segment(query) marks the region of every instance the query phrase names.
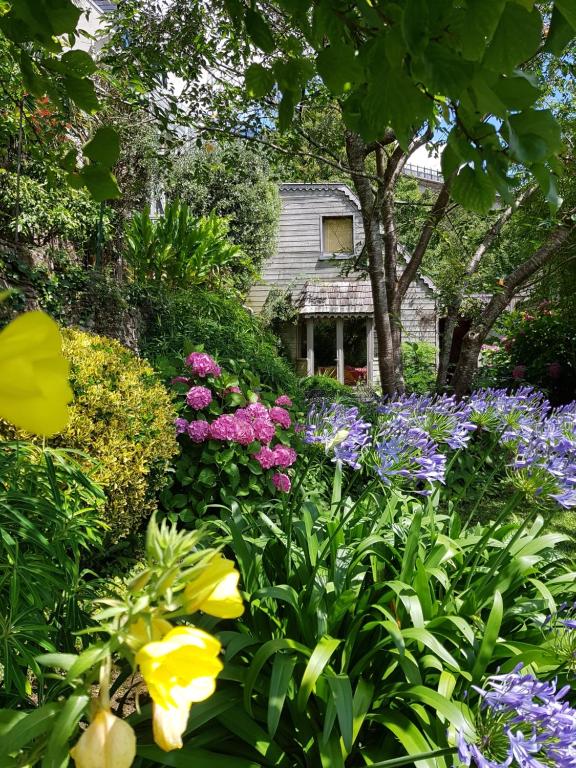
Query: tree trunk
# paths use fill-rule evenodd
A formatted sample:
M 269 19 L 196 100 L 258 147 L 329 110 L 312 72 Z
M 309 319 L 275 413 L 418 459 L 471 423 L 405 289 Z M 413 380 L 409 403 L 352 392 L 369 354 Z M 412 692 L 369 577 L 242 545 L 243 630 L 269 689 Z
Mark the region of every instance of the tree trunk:
M 473 333 L 469 331 L 464 338 L 461 349 L 456 371 L 452 381 L 452 388 L 456 396 L 460 398 L 471 391 L 475 374 L 476 374 L 478 366 L 478 359 L 487 334 Z
M 455 330 L 458 324 L 459 305 L 457 306 L 452 305 L 448 309 L 445 318 L 445 322 L 442 336 L 441 351 L 439 356 L 437 377 L 436 382 L 436 390 L 440 392 L 447 386 L 451 352 L 454 335 Z
M 371 283 L 374 311 L 374 325 L 376 333 L 380 377 L 383 394 L 393 395 L 398 390 L 396 374 L 394 347 L 387 295 L 383 251 L 383 244 L 380 228 L 379 206 L 365 169 L 365 144 L 358 134 L 348 132 L 346 138 L 346 148 L 352 178 L 360 203 L 365 239 L 365 248 L 368 259 L 368 270 Z

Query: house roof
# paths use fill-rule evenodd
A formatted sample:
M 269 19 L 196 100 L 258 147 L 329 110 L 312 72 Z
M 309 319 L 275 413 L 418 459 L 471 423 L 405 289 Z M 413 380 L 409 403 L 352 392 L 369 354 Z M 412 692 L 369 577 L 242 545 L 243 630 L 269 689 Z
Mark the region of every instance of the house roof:
M 102 13 L 107 13 L 115 10 L 116 4 L 108 0 L 88 0 L 94 6 Z
M 373 304 L 371 288 L 369 281 L 343 280 L 309 282 L 304 285 L 297 303 L 300 316 L 310 316 L 373 315 Z

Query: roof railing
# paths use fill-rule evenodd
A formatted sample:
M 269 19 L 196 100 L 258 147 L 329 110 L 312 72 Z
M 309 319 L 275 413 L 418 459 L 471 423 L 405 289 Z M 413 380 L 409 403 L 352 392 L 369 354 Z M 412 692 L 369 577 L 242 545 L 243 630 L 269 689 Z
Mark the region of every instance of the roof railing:
M 425 180 L 428 180 L 440 183 L 443 183 L 443 177 L 441 172 L 435 169 L 414 164 L 407 163 L 403 170 L 404 174 Z

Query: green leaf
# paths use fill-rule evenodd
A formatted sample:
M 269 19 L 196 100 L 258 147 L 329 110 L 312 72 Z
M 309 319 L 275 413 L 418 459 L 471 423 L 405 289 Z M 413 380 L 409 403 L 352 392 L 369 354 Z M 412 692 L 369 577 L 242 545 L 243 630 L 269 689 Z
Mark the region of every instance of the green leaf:
M 64 670 L 69 670 L 79 657 L 75 654 L 51 653 L 49 654 L 44 654 L 36 657 L 36 661 L 41 665 Z
M 136 753 L 141 757 L 151 761 L 156 765 L 168 768 L 212 768 L 262 768 L 262 764 L 245 758 L 237 757 L 202 749 L 197 749 L 192 746 L 185 745 L 182 749 L 168 753 L 155 746 L 139 746 Z
M 352 750 L 353 738 L 353 701 L 352 688 L 349 676 L 344 674 L 334 676 L 330 675 L 327 676 L 328 683 L 331 690 L 336 708 L 340 732 L 345 750 L 349 755 Z
M 456 704 L 434 690 L 422 685 L 414 685 L 404 688 L 400 688 L 395 691 L 395 695 L 424 703 L 429 706 L 457 729 L 462 731 L 466 736 L 472 739 L 476 737 L 473 725 L 468 718 Z
M 392 732 L 406 751 L 408 755 L 420 754 L 429 752 L 434 745 L 429 742 L 414 723 L 404 715 L 398 712 L 388 710 L 383 714 L 379 714 L 374 716 L 370 716 L 369 719 L 379 723 Z M 416 768 L 437 768 L 437 763 L 433 760 L 422 760 L 416 763 Z
M 540 95 L 540 91 L 534 79 L 529 74 L 518 71 L 511 76 L 502 76 L 493 86 L 493 90 L 505 104 L 508 109 L 517 110 L 521 110 L 531 106 L 536 101 Z
M 339 645 L 341 641 L 325 634 L 319 641 L 313 651 L 303 675 L 297 698 L 297 707 L 300 711 L 304 711 L 309 698 L 319 678 L 334 652 Z
M 66 677 L 67 681 L 72 682 L 98 663 L 107 655 L 108 651 L 107 646 L 91 646 L 81 653 L 70 667 Z
M 68 743 L 89 703 L 91 697 L 81 692 L 70 696 L 64 705 L 55 723 L 46 748 L 42 762 L 42 768 L 65 768 L 68 764 L 69 745 Z
M 90 79 L 71 76 L 65 76 L 63 82 L 67 93 L 71 100 L 81 109 L 92 115 L 100 109 L 100 104 L 97 98 L 93 82 Z
M 486 0 L 467 0 L 466 5 L 462 10 L 459 32 L 462 44 L 462 54 L 466 59 L 475 60 L 482 58 L 487 44 L 492 38 L 497 27 L 505 4 L 505 0 L 491 0 L 487 4 Z
M 509 141 L 511 149 L 517 159 L 521 162 L 528 164 L 539 162 L 545 159 L 550 155 L 558 153 L 562 148 L 562 140 L 560 127 L 555 119 L 551 110 L 545 109 L 539 110 L 527 109 L 520 113 L 511 115 L 508 122 L 509 128 Z
M 554 11 L 558 10 L 570 25 L 576 32 L 576 4 L 575 0 L 555 0 L 554 7 Z M 554 21 L 554 13 L 553 15 L 552 22 Z
M 513 2 L 507 2 L 494 35 L 484 57 L 484 65 L 496 72 L 509 73 L 534 55 L 540 46 L 542 30 L 542 20 L 540 14 L 536 8 L 529 11 L 518 4 Z
M 279 131 L 286 131 L 291 125 L 295 109 L 295 99 L 292 91 L 284 91 L 279 105 L 278 114 Z
M 456 99 L 468 85 L 474 73 L 474 65 L 466 61 L 455 52 L 442 45 L 432 42 L 426 49 L 423 56 L 426 76 L 426 84 L 429 91 L 449 96 Z
M 273 89 L 275 81 L 274 73 L 269 69 L 258 63 L 251 63 L 247 69 L 245 75 L 245 86 L 247 94 L 251 98 L 259 99 L 267 95 Z
M 415 129 L 432 116 L 433 103 L 413 82 L 402 70 L 393 70 L 385 59 L 381 59 L 377 69 L 371 67 L 369 85 L 365 96 L 360 102 L 362 117 L 358 130 L 365 136 L 370 135 L 382 136 L 386 128 L 392 126 L 401 145 L 406 147 L 413 135 Z M 356 106 L 350 98 L 344 104 L 344 115 L 351 108 Z
M 428 43 L 429 39 L 429 9 L 427 0 L 407 0 L 402 19 L 402 29 L 404 37 L 408 50 L 414 55 L 418 55 L 424 50 Z
M 9 724 L 7 731 L 3 733 L 0 745 L 0 765 L 4 764 L 4 760 L 8 759 L 9 755 L 20 750 L 32 741 L 53 728 L 61 707 L 61 704 L 47 704 L 33 711 L 25 717 Z
M 80 170 L 79 174 L 85 186 L 86 186 L 94 200 L 101 202 L 108 199 L 118 199 L 121 195 L 115 176 L 106 168 L 98 165 L 87 165 Z
M 76 77 L 81 78 L 88 77 L 96 71 L 97 67 L 93 59 L 87 52 L 80 50 L 73 50 L 65 52 L 62 56 L 60 60 L 70 74 Z
M 326 85 L 333 94 L 337 96 L 350 90 L 354 84 L 362 82 L 364 75 L 363 67 L 353 48 L 344 44 L 333 44 L 329 47 L 323 48 L 318 54 L 316 60 L 318 72 Z
M 421 643 L 427 647 L 442 660 L 456 670 L 460 669 L 457 661 L 444 647 L 434 635 L 426 629 L 419 627 L 407 628 L 401 630 L 403 637 L 413 639 Z
M 482 640 L 472 672 L 473 683 L 478 683 L 480 680 L 492 658 L 493 654 L 498 638 L 503 616 L 503 603 L 501 593 L 496 591 L 494 595 L 494 600 L 484 631 Z
M 544 50 L 556 56 L 560 56 L 570 41 L 573 39 L 575 26 L 570 23 L 561 11 L 557 2 L 553 9 L 550 25 L 544 46 Z M 570 4 L 576 9 L 576 3 L 572 1 Z
M 495 190 L 493 185 L 488 177 L 483 171 L 479 171 L 469 166 L 461 168 L 454 181 L 451 192 L 453 199 L 467 209 L 481 214 L 485 214 L 489 212 L 495 200 Z
M 252 691 L 259 676 L 262 668 L 268 659 L 277 652 L 285 650 L 296 650 L 306 655 L 309 654 L 309 649 L 290 639 L 273 639 L 263 644 L 256 653 L 253 658 L 244 683 L 244 707 L 249 714 L 252 714 Z
M 357 684 L 353 700 L 353 743 L 357 738 L 363 723 L 370 709 L 374 693 L 374 685 L 360 677 Z
M 276 44 L 271 30 L 268 24 L 260 13 L 252 9 L 247 9 L 245 16 L 245 23 L 247 32 L 253 43 L 265 53 L 269 54 L 273 52 Z
M 296 659 L 292 656 L 288 656 L 282 653 L 278 653 L 273 662 L 268 701 L 267 720 L 267 726 L 270 737 L 274 738 L 280 719 L 292 677 L 293 671 L 296 664 Z
M 118 133 L 112 128 L 108 126 L 102 126 L 97 130 L 92 138 L 83 148 L 83 154 L 93 162 L 99 163 L 107 168 L 111 168 L 117 161 L 120 153 L 120 141 Z

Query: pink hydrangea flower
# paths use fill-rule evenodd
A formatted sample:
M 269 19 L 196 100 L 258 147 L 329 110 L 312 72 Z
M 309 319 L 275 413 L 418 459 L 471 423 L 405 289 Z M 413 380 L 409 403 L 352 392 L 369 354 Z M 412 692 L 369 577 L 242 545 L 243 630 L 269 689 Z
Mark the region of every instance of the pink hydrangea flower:
M 286 395 L 280 395 L 275 401 L 275 405 L 280 406 L 282 406 L 291 407 L 293 404 L 292 400 Z
M 276 445 L 273 450 L 275 461 L 275 466 L 286 468 L 292 465 L 297 460 L 297 454 L 295 450 L 289 447 L 282 445 Z
M 273 483 L 278 490 L 285 493 L 289 492 L 291 488 L 291 483 L 290 479 L 287 474 L 279 473 L 275 473 L 272 478 Z
M 268 418 L 256 418 L 253 423 L 254 430 L 256 439 L 260 442 L 265 444 L 269 444 L 276 434 L 276 428 Z
M 259 418 L 263 418 L 268 416 L 268 409 L 261 403 L 251 403 L 246 407 L 246 411 L 252 419 Z
M 206 353 L 197 352 L 193 352 L 186 358 L 186 363 L 192 370 L 192 372 L 198 376 L 203 377 L 210 375 L 217 377 L 221 375 L 221 369 L 210 355 Z
M 176 434 L 179 435 L 185 433 L 187 429 L 188 425 L 188 421 L 183 418 L 177 418 L 173 421 L 176 428 Z
M 201 386 L 193 386 L 188 392 L 186 396 L 186 401 L 189 407 L 195 410 L 200 410 L 208 406 L 212 401 L 212 393 L 207 387 Z
M 244 420 L 236 420 L 236 432 L 234 440 L 241 445 L 248 445 L 255 440 L 255 432 L 251 424 Z
M 527 368 L 525 365 L 518 365 L 512 370 L 511 374 L 513 379 L 518 380 L 523 379 L 525 376 Z
M 269 413 L 269 417 L 271 421 L 277 423 L 282 427 L 286 429 L 290 427 L 291 423 L 291 418 L 289 413 L 284 408 L 275 406 L 270 409 Z
M 196 443 L 202 443 L 207 439 L 210 431 L 210 425 L 205 421 L 199 420 L 197 421 L 193 421 L 188 424 L 187 433 L 191 440 Z
M 275 466 L 276 457 L 273 450 L 268 447 L 264 446 L 253 456 L 260 464 L 264 469 L 270 469 Z
M 211 439 L 224 441 L 228 440 L 232 441 L 235 440 L 238 422 L 232 415 L 224 414 L 218 417 L 210 426 L 209 435 Z
M 234 393 L 238 394 L 242 394 L 240 387 L 234 385 L 229 387 L 224 390 L 224 394 L 230 394 Z

